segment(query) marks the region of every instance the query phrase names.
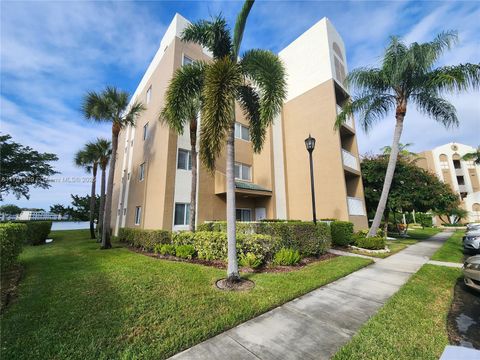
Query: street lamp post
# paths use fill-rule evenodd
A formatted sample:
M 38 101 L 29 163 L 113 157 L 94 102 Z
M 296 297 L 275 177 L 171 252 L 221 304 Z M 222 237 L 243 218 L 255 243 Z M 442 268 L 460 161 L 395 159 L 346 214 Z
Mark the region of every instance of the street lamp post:
M 306 148 L 309 154 L 310 167 L 311 189 L 312 205 L 313 221 L 316 225 L 317 218 L 316 220 L 316 213 L 315 196 L 314 183 L 313 164 L 312 153 L 315 147 L 315 143 L 316 141 L 309 133 L 309 136 L 305 141 Z

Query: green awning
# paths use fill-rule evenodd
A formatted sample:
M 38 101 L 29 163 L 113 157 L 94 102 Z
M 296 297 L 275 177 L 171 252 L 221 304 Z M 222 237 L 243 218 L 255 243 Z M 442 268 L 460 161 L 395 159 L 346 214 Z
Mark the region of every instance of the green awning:
M 235 181 L 235 184 L 237 189 L 250 190 L 256 191 L 271 192 L 271 190 L 269 190 L 259 185 L 253 183 L 240 181 Z

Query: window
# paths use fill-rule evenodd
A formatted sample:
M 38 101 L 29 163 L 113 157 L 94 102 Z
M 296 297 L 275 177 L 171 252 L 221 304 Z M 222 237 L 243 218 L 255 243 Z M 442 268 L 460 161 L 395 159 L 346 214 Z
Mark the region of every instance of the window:
M 190 170 L 191 170 L 192 166 L 191 152 L 188 150 L 182 149 L 178 149 L 177 169 Z
M 344 84 L 345 76 L 345 70 L 344 66 L 339 59 L 335 56 L 334 55 L 334 60 L 336 79 L 342 84 Z
M 150 104 L 149 103 L 151 99 L 152 86 L 150 84 L 150 86 L 147 91 L 146 94 L 146 104 Z
M 127 180 L 130 180 L 130 173 L 128 173 L 127 176 Z
M 143 127 L 143 140 L 146 140 L 148 131 L 148 124 L 149 126 L 148 121 Z
M 141 207 L 139 206 L 138 205 L 135 209 L 135 225 L 140 225 L 141 217 Z
M 235 178 L 237 179 L 250 181 L 251 179 L 251 166 L 239 163 L 235 163 Z
M 145 170 L 145 163 L 142 163 L 140 166 L 139 176 L 139 180 L 142 181 L 144 180 Z
M 134 144 L 134 140 L 131 140 L 131 146 L 132 148 Z
M 237 122 L 236 124 L 235 122 L 235 138 L 240 139 L 247 141 L 250 141 L 249 130 L 249 128 Z
M 125 207 L 123 210 L 123 215 L 126 215 L 127 210 Z
M 174 225 L 188 225 L 189 223 L 190 204 L 182 203 L 176 203 L 175 206 Z
M 251 221 L 252 219 L 252 213 L 251 209 L 236 209 L 236 220 L 239 221 Z
M 460 160 L 453 160 L 454 168 L 457 169 L 461 169 L 461 165 Z
M 336 42 L 333 42 L 332 46 L 333 50 L 335 53 L 339 58 L 339 59 L 343 61 L 344 60 L 343 57 L 342 52 L 339 46 Z
M 184 55 L 183 54 L 183 58 L 182 65 L 189 65 L 193 63 L 193 60 L 190 58 Z
M 457 179 L 458 185 L 465 185 L 465 181 L 463 176 L 457 176 Z

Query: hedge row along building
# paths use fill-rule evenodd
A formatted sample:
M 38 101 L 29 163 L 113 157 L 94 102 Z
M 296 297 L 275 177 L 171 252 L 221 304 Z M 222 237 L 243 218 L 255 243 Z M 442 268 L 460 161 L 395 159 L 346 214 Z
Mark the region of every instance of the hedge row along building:
M 352 118 L 338 131 L 334 131 L 334 122 L 341 105 L 349 96 L 344 86 L 347 68 L 345 47 L 341 37 L 327 18 L 323 18 L 279 53 L 287 70 L 288 94 L 281 113 L 268 131 L 262 153 L 254 154 L 249 138 L 248 124 L 238 106 L 235 138 L 237 220 L 250 221 L 264 219 L 311 219 L 311 199 L 308 155 L 304 142 L 310 133 L 316 139 L 316 147 L 313 153 L 317 217 L 352 221 L 357 228 L 367 228 L 367 222 L 354 122 Z M 148 108 L 137 120 L 136 127 L 129 127 L 121 131 L 114 186 L 112 226 L 117 234 L 119 227 L 135 227 L 154 229 L 184 230 L 188 228 L 191 181 L 191 163 L 189 133 L 188 129 L 180 137 L 157 120 L 164 102 L 164 94 L 175 69 L 194 60 L 211 60 L 209 53 L 199 45 L 181 42 L 180 38 L 182 31 L 190 22 L 176 13 L 161 42 L 160 47 L 132 97 L 132 101 L 142 101 Z M 224 220 L 226 216 L 226 198 L 225 153 L 217 160 L 214 174 L 209 173 L 203 166 L 199 166 L 197 189 L 197 225 L 209 220 Z

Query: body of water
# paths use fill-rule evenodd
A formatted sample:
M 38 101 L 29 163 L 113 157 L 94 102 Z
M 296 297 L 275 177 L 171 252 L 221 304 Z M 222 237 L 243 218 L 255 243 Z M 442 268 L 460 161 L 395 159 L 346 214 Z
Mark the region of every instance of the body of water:
M 67 221 L 63 222 L 52 222 L 52 226 L 51 230 L 69 230 L 84 229 L 88 229 L 89 227 L 89 222 L 87 221 Z

